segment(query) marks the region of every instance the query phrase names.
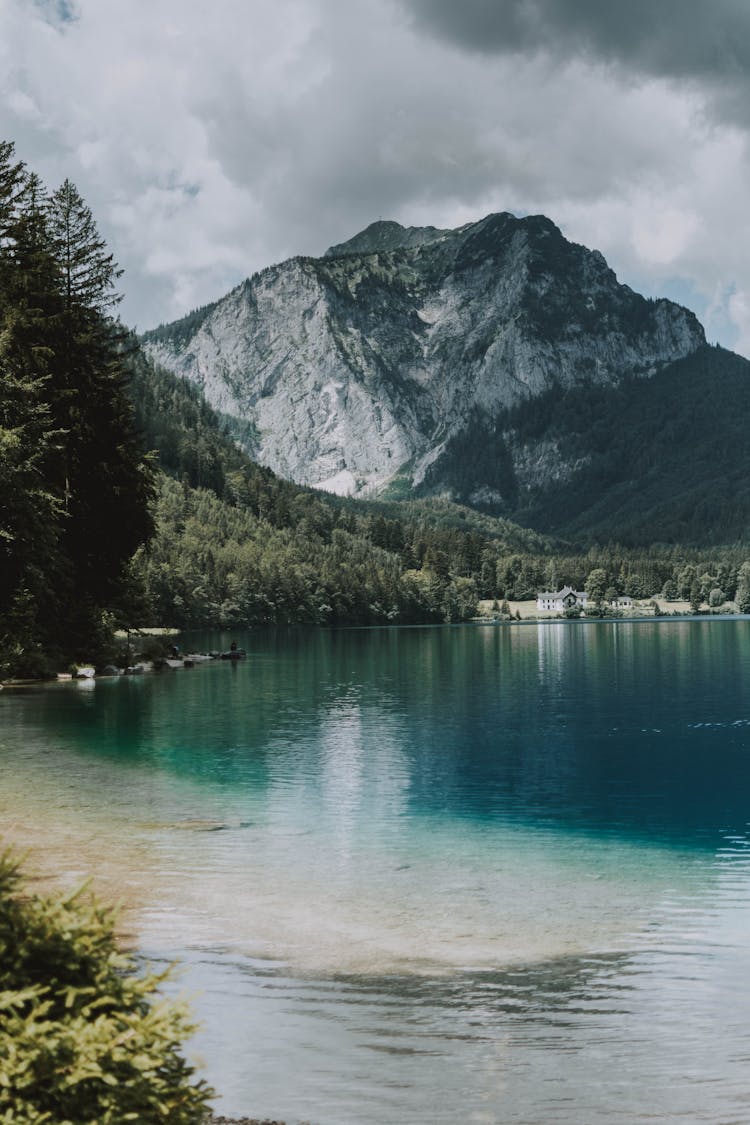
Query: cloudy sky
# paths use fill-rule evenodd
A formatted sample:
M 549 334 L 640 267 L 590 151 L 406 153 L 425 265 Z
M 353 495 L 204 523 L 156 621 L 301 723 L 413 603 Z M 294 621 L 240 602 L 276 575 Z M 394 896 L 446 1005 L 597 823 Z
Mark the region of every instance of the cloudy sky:
M 601 250 L 621 279 L 647 295 L 669 295 L 697 311 L 709 337 L 750 356 L 750 4 L 745 0 L 632 0 L 624 5 L 591 0 L 211 0 L 0 0 L 0 137 L 15 141 L 18 154 L 53 188 L 69 176 L 87 200 L 125 273 L 122 318 L 142 330 L 219 296 L 253 271 L 297 253 L 318 254 L 380 217 L 417 225 L 455 226 L 497 210 L 548 214 L 571 239 Z

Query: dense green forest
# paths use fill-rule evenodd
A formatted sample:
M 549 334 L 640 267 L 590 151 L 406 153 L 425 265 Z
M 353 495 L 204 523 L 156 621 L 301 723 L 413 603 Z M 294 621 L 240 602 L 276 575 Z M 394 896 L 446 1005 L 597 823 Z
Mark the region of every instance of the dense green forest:
M 702 546 L 744 541 L 750 537 L 750 439 L 746 420 L 750 417 L 750 362 L 721 348 L 706 346 L 650 377 L 633 377 L 614 386 L 590 384 L 571 388 L 557 386 L 490 419 L 479 417 L 454 440 L 436 471 L 461 500 L 482 486 L 496 497 L 487 508 L 543 532 L 578 542 L 615 542 L 639 548 L 654 543 Z M 572 468 L 556 484 L 533 485 L 517 479 L 511 447 L 535 450 L 543 458 L 545 446 Z M 424 490 L 429 492 L 432 484 L 428 476 Z
M 125 573 L 132 554 L 153 533 L 153 478 L 135 429 L 127 391 L 124 337 L 113 318 L 118 271 L 98 233 L 90 211 L 69 181 L 51 195 L 15 156 L 11 144 L 0 142 L 0 674 L 42 672 L 48 660 L 65 661 L 89 652 L 101 632 L 103 612 L 120 598 L 125 588 Z
M 343 499 L 291 484 L 251 461 L 194 386 L 151 363 L 115 317 L 117 269 L 83 200 L 70 182 L 50 195 L 6 143 L 0 146 L 0 675 L 39 675 L 78 660 L 111 660 L 114 627 L 285 624 L 339 625 L 461 621 L 475 615 L 478 599 L 526 600 L 545 587 L 597 585 L 609 595 L 680 597 L 717 606 L 731 600 L 750 611 L 749 551 L 731 538 L 719 546 L 721 518 L 706 523 L 717 546 L 700 546 L 697 510 L 688 522 L 669 499 L 679 469 L 690 486 L 704 486 L 714 514 L 746 504 L 746 491 L 734 476 L 720 484 L 709 456 L 696 455 L 694 466 L 676 465 L 666 481 L 654 463 L 654 497 L 664 490 L 663 526 L 676 541 L 640 547 L 627 519 L 598 544 L 585 543 L 585 536 L 551 539 L 503 518 L 435 498 L 375 503 Z M 537 405 L 518 408 L 518 423 L 530 434 L 552 414 L 562 436 L 597 429 L 596 393 L 589 394 L 583 415 L 559 391 Z M 691 394 L 694 369 L 688 364 L 658 393 L 673 398 L 676 425 L 698 409 Z M 607 460 L 625 463 L 629 440 L 605 422 L 598 440 L 603 461 L 590 469 L 607 475 Z M 747 383 L 743 362 L 726 360 L 725 389 L 743 409 Z M 508 469 L 500 443 L 473 444 L 473 457 L 480 448 L 497 481 Z M 568 534 L 576 505 L 561 528 L 538 507 L 525 513 L 539 525 Z M 641 392 L 624 386 L 619 414 L 626 426 Z M 586 483 L 574 482 L 571 496 L 583 505 Z M 730 432 L 743 441 L 740 420 Z

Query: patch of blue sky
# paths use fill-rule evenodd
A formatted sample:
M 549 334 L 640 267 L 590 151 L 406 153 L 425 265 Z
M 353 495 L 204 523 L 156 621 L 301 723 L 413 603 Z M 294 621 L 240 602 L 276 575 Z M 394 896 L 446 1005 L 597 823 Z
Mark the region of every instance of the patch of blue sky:
M 656 280 L 642 276 L 619 278 L 645 297 L 666 298 L 693 311 L 705 329 L 708 343 L 718 343 L 727 348 L 732 349 L 738 340 L 738 330 L 730 315 L 729 302 L 734 289 L 730 288 L 712 301 L 687 278 L 677 277 Z
M 178 171 L 173 169 L 166 177 L 166 187 L 169 192 L 178 192 L 189 198 L 195 198 L 201 193 L 201 185 L 198 183 L 181 179 Z
M 35 4 L 42 12 L 45 17 L 48 21 L 57 25 L 74 22 L 77 17 L 74 0 L 34 0 Z

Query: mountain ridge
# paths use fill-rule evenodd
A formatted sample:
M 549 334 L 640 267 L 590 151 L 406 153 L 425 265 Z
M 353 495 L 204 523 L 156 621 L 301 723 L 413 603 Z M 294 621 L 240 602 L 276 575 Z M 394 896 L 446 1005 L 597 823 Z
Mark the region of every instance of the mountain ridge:
M 377 220 L 345 242 L 329 247 L 322 257 L 338 257 L 354 255 L 364 255 L 377 252 L 421 246 L 439 241 L 453 232 L 429 226 L 425 227 L 404 227 L 394 220 Z
M 552 221 L 541 215 L 519 219 L 505 211 L 450 231 L 378 221 L 319 258 L 297 257 L 262 270 L 217 301 L 174 323 L 143 335 L 144 346 L 154 359 L 197 384 L 215 409 L 251 425 L 248 452 L 276 472 L 299 483 L 353 495 L 374 495 L 391 488 L 421 489 L 429 475 L 439 490 L 435 470 L 450 443 L 478 410 L 489 416 L 546 392 L 553 386 L 615 385 L 626 377 L 647 377 L 705 345 L 705 335 L 693 313 L 669 301 L 646 299 L 620 283 L 600 253 L 567 241 Z

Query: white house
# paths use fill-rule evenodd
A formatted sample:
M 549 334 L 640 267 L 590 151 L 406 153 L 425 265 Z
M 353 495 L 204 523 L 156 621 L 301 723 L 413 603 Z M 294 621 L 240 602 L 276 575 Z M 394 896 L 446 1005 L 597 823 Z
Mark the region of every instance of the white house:
M 540 592 L 537 596 L 537 609 L 561 612 L 570 608 L 577 608 L 586 609 L 588 598 L 587 592 L 575 591 L 569 586 L 564 586 L 559 592 Z

